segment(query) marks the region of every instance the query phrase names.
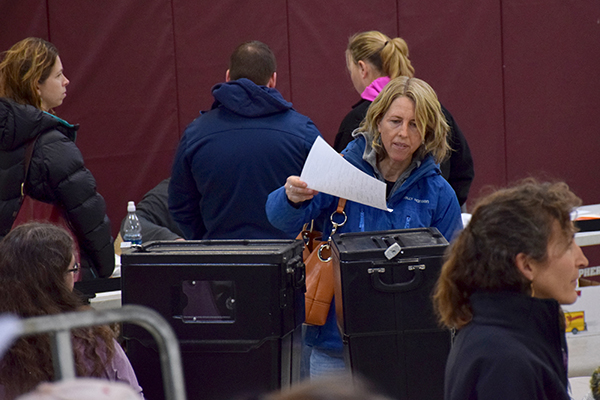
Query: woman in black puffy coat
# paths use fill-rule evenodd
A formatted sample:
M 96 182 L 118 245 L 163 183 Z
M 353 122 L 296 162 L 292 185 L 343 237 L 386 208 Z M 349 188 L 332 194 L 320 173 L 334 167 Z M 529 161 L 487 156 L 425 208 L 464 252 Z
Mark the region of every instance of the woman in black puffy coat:
M 101 195 L 97 193 L 95 179 L 85 166 L 81 153 L 74 143 L 79 125 L 72 125 L 54 115 L 53 109 L 62 104 L 69 81 L 64 75 L 58 51 L 51 43 L 39 38 L 26 38 L 4 53 L 0 67 L 0 239 L 10 231 L 20 207 L 21 185 L 25 177 L 25 153 L 28 144 L 35 139 L 27 180 L 24 185 L 25 193 L 33 199 L 58 206 L 78 244 L 84 279 L 110 276 L 114 268 L 114 253 L 105 203 Z

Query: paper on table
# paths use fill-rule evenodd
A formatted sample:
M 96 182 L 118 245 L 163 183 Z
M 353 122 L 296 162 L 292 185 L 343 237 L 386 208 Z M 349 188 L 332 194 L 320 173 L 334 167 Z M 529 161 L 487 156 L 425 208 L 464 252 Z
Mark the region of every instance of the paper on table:
M 391 212 L 386 203 L 386 184 L 362 172 L 342 157 L 320 137 L 317 137 L 307 158 L 300 177 L 307 184 L 309 188 L 360 203 Z

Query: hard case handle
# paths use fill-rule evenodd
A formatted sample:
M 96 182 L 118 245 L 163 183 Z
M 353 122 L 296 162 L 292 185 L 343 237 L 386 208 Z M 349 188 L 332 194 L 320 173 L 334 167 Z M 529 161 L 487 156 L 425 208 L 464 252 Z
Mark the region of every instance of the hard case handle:
M 414 277 L 409 281 L 401 283 L 387 284 L 381 280 L 380 273 L 385 273 L 385 268 L 381 267 L 375 268 L 370 268 L 366 271 L 371 275 L 371 282 L 374 289 L 381 292 L 390 293 L 399 293 L 413 290 L 419 287 L 423 279 L 424 271 L 426 267 L 423 263 L 416 265 L 409 265 L 407 269 L 414 271 Z

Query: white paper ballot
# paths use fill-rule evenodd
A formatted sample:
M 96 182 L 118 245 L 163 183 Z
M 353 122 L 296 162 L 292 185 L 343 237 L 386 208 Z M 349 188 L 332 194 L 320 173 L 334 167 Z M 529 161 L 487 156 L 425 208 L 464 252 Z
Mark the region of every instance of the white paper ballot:
M 321 137 L 317 137 L 307 158 L 300 177 L 307 184 L 308 188 L 387 211 L 393 211 L 387 207 L 386 200 L 386 184 L 366 174 L 351 164 L 338 153 Z

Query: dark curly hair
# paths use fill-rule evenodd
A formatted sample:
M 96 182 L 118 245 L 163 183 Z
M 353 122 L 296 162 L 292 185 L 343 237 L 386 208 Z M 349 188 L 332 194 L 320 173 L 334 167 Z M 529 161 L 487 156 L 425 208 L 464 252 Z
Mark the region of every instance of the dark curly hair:
M 541 263 L 546 262 L 548 255 L 547 251 L 553 230 L 553 224 L 557 223 L 563 235 L 569 238 L 576 232 L 570 217 L 571 210 L 581 204 L 581 200 L 573 193 L 565 183 L 542 183 L 530 178 L 510 188 L 497 191 L 479 201 L 473 211 L 471 221 L 450 246 L 434 293 L 434 305 L 441 323 L 452 328 L 460 328 L 470 322 L 472 315 L 470 300 L 471 294 L 478 290 L 497 291 L 510 291 L 531 294 L 530 282 L 518 269 L 515 263 L 516 257 L 520 252 Z
M 65 276 L 73 256 L 74 243 L 68 232 L 62 228 L 50 224 L 40 223 L 28 223 L 15 228 L 0 241 L 0 313 L 11 313 L 23 318 L 81 310 L 85 308 L 81 299 L 74 293 L 66 282 Z M 0 384 L 5 388 L 7 399 L 12 398 L 31 390 L 40 382 L 53 380 L 54 376 L 49 339 L 47 335 L 38 335 L 18 339 L 0 362 Z M 77 375 L 99 377 L 103 375 L 105 365 L 111 361 L 114 353 L 114 332 L 107 327 L 102 327 L 74 329 L 72 334 Z

